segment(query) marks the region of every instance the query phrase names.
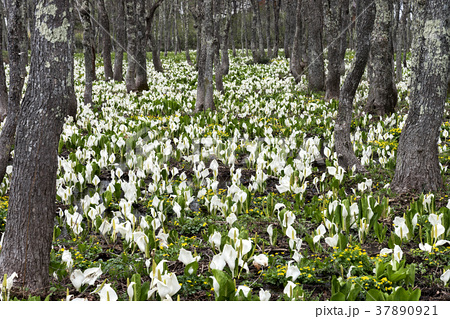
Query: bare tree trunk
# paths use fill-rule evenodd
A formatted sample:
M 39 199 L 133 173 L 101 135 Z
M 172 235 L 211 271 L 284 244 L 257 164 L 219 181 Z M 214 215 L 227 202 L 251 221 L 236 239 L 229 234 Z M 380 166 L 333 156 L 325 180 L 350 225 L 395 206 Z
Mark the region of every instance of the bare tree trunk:
M 302 0 L 297 0 L 296 19 L 296 29 L 295 33 L 294 40 L 291 51 L 292 53 L 290 61 L 290 70 L 297 84 L 301 81 L 301 77 L 303 73 L 305 65 L 304 61 L 302 61 L 301 51 L 303 27 L 302 22 Z
M 168 20 L 171 15 L 172 7 L 172 3 L 167 3 L 167 1 L 164 5 L 163 16 L 164 32 L 165 30 L 164 35 L 160 40 L 164 39 L 164 56 L 167 57 L 169 48 L 170 32 L 171 24 Z
M 275 36 L 273 50 L 273 55 L 274 57 L 278 57 L 279 45 L 280 38 L 279 23 L 280 12 L 281 4 L 281 0 L 273 0 L 274 18 L 274 34 Z
M 341 59 L 340 61 L 341 43 L 340 37 L 341 31 L 341 18 L 342 16 L 341 11 L 343 10 L 342 5 L 340 0 L 328 0 L 329 4 L 327 8 L 328 22 L 327 30 L 328 46 L 328 72 L 326 80 L 326 92 L 325 99 L 329 100 L 332 99 L 338 99 L 340 92 L 340 73 Z
M 128 63 L 128 67 L 126 77 L 126 84 L 127 92 L 134 91 L 136 90 L 136 84 L 135 80 L 137 64 L 136 57 L 136 46 L 137 42 L 136 35 L 137 31 L 136 26 L 135 1 L 131 0 L 126 0 L 127 39 L 128 40 L 127 51 Z
M 150 39 L 152 48 L 152 59 L 154 67 L 157 72 L 163 73 L 164 71 L 161 60 L 160 56 L 161 48 L 161 41 L 163 40 L 164 36 L 164 30 L 165 26 L 164 21 L 164 11 L 162 7 L 161 8 L 158 13 L 159 15 L 158 28 L 159 34 L 156 40 L 152 33 L 150 29 L 150 33 L 151 37 Z M 155 34 L 156 36 L 156 31 Z
M 126 34 L 125 15 L 125 11 L 124 0 L 117 0 L 117 13 L 116 34 L 116 42 L 117 40 L 116 48 L 114 64 L 114 80 L 119 82 L 123 82 L 123 60 L 125 44 Z
M 450 50 L 450 26 L 449 22 L 450 10 L 447 0 L 429 0 L 428 2 L 414 1 L 415 24 L 414 33 L 412 69 L 410 104 L 408 116 L 400 137 L 395 174 L 391 186 L 396 193 L 403 193 L 415 190 L 420 192 L 437 191 L 443 187 L 443 181 L 440 172 L 439 160 L 438 141 L 445 108 Z
M 266 56 L 264 46 L 262 31 L 261 18 L 259 6 L 259 0 L 251 0 L 252 10 L 253 14 L 252 33 L 252 49 L 253 59 L 254 63 L 262 63 L 266 62 Z
M 201 0 L 203 9 L 201 28 L 201 36 L 202 40 L 200 61 L 199 68 L 199 77 L 197 91 L 197 99 L 195 113 L 209 109 L 215 109 L 213 95 L 213 42 L 214 38 L 213 29 L 213 0 Z M 200 73 L 202 73 L 202 78 L 200 74 Z
M 270 60 L 272 57 L 271 35 L 271 7 L 268 1 L 266 1 L 266 8 L 265 6 L 266 11 L 267 23 L 266 27 L 266 31 L 267 35 L 266 34 L 267 48 L 267 55 Z
M 189 2 L 188 0 L 184 0 L 183 3 L 184 7 L 183 12 L 184 32 L 185 47 L 186 57 L 187 62 L 189 65 L 193 65 L 190 55 L 189 50 L 189 22 L 188 18 L 189 6 Z
M 284 45 L 285 57 L 290 58 L 292 53 L 291 52 L 292 47 L 295 34 L 296 24 L 296 16 L 297 0 L 285 0 L 285 11 L 286 9 L 285 18 L 285 24 Z
M 308 90 L 315 92 L 325 91 L 325 72 L 324 68 L 323 45 L 323 5 L 322 0 L 306 0 L 307 7 L 308 27 L 308 70 L 307 74 L 308 80 Z
M 0 184 L 3 180 L 10 157 L 10 153 L 14 143 L 18 117 L 20 113 L 20 105 L 22 97 L 22 91 L 26 74 L 26 62 L 22 56 L 28 56 L 26 51 L 27 45 L 25 36 L 26 32 L 24 14 L 24 5 L 23 1 L 17 0 L 9 0 L 7 3 L 8 10 L 7 14 L 8 26 L 8 48 L 10 67 L 10 75 L 7 117 L 0 134 Z
M 219 33 L 220 45 L 222 56 L 220 63 L 216 65 L 216 73 L 215 77 L 216 81 L 216 89 L 222 93 L 224 93 L 223 78 L 224 75 L 228 74 L 229 70 L 229 56 L 228 52 L 229 46 L 229 38 L 231 23 L 231 16 L 232 14 L 230 9 L 229 0 L 223 0 L 222 4 L 224 9 L 222 11 L 220 7 L 218 12 L 222 12 L 226 14 L 224 18 L 223 17 L 224 22 L 220 23 Z
M 84 0 L 80 11 L 83 28 L 83 45 L 84 51 L 85 73 L 85 80 L 84 103 L 87 104 L 92 104 L 92 90 L 93 82 L 95 79 L 95 69 L 94 67 L 95 63 L 93 39 L 90 11 L 89 0 Z
M 24 295 L 45 295 L 49 288 L 49 264 L 55 213 L 56 177 L 58 164 L 57 151 L 68 104 L 72 103 L 73 71 L 69 69 L 73 66 L 73 22 L 72 13 L 73 1 L 69 0 L 54 1 L 46 0 L 38 0 L 36 8 L 36 27 L 33 40 L 33 49 L 30 76 L 17 127 L 17 138 L 8 211 L 8 218 L 0 258 L 0 273 L 9 275 L 15 272 L 19 275 L 15 285 Z
M 351 21 L 350 19 L 349 0 L 343 0 L 342 2 L 341 17 L 341 28 L 340 47 L 340 51 L 339 55 L 340 61 L 340 74 L 341 76 L 345 75 L 345 55 L 347 47 L 348 39 L 350 33 L 349 30 L 350 25 Z
M 109 18 L 105 7 L 104 0 L 98 0 L 98 5 L 100 24 L 100 28 L 101 30 L 103 47 L 102 54 L 104 66 L 105 80 L 108 81 L 112 79 L 113 75 L 111 57 L 111 42 L 110 29 Z
M 0 122 L 3 122 L 7 114 L 8 104 L 8 95 L 6 83 L 6 78 L 4 65 L 3 56 L 1 56 L 0 65 Z M 3 29 L 4 13 L 3 2 L 0 2 L 0 52 L 3 52 Z
M 179 4 L 177 0 L 174 0 L 174 51 L 175 55 L 177 55 L 179 50 L 178 35 L 178 13 L 179 9 L 178 6 Z
M 376 17 L 371 39 L 371 55 L 372 75 L 370 78 L 370 85 L 368 99 L 366 107 L 368 113 L 377 114 L 381 116 L 387 114 L 393 113 L 397 104 L 397 91 L 394 79 L 393 52 L 393 46 L 391 32 L 393 6 L 391 0 L 376 0 Z
M 346 78 L 340 93 L 338 112 L 336 118 L 334 135 L 335 139 L 335 150 L 337 154 L 339 165 L 347 170 L 355 166 L 356 171 L 364 173 L 365 169 L 354 153 L 353 146 L 350 137 L 350 131 L 352 118 L 353 102 L 356 91 L 360 82 L 368 61 L 370 49 L 370 37 L 373 27 L 375 15 L 375 4 L 370 0 L 362 0 L 357 2 L 356 8 L 358 19 L 356 22 L 357 42 L 357 48 L 353 64 L 352 69 Z
M 402 5 L 402 13 L 397 33 L 397 37 L 396 70 L 396 80 L 401 82 L 402 78 L 402 58 L 403 48 L 407 46 L 406 41 L 407 43 L 406 34 L 407 12 L 409 12 L 409 4 L 408 0 L 401 1 Z
M 146 0 L 136 0 L 136 25 L 137 29 L 136 36 L 136 41 L 137 45 L 136 50 L 136 68 L 135 72 L 136 76 L 135 81 L 135 87 L 136 91 L 141 92 L 149 89 L 147 75 L 147 61 L 146 57 L 147 49 L 147 44 L 145 23 L 146 17 Z
M 149 39 L 152 51 L 152 59 L 154 67 L 157 72 L 163 73 L 164 71 L 160 58 L 160 50 L 159 46 L 160 44 L 158 39 L 157 41 L 153 35 L 153 26 L 154 18 L 156 14 L 156 11 L 161 5 L 164 0 L 158 0 L 154 3 L 150 2 L 150 8 L 147 15 L 146 20 L 146 26 L 147 38 Z

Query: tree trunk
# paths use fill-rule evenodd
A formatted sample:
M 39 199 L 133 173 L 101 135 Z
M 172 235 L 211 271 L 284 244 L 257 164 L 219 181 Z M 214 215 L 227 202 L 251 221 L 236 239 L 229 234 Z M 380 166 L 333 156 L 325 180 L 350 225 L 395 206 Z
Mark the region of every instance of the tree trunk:
M 145 26 L 146 22 L 146 0 L 136 0 L 136 13 L 135 17 L 137 30 L 136 31 L 136 55 L 135 53 L 136 61 L 136 68 L 135 72 L 136 76 L 135 81 L 135 87 L 136 91 L 140 92 L 144 91 L 149 90 L 148 82 L 147 77 L 147 65 L 146 60 L 147 47 L 146 30 Z
M 3 56 L 1 56 L 0 65 L 0 122 L 3 122 L 7 114 L 8 102 L 8 95 L 6 83 L 6 78 L 4 65 Z M 3 29 L 4 13 L 3 2 L 0 2 L 0 52 L 3 52 Z
M 23 1 L 17 0 L 8 0 L 7 5 L 8 9 L 7 13 L 8 27 L 8 46 L 10 74 L 7 117 L 0 134 L 0 183 L 2 182 L 10 159 L 11 150 L 14 144 L 17 123 L 17 119 L 20 113 L 20 105 L 22 97 L 22 91 L 26 74 L 26 65 L 24 57 L 28 57 L 26 49 L 27 45 L 25 36 L 26 32 L 24 14 L 24 5 Z
M 322 0 L 306 0 L 307 7 L 308 39 L 308 90 L 314 92 L 325 91 L 325 76 L 323 52 L 323 5 Z
M 273 50 L 273 55 L 276 59 L 277 58 L 279 53 L 279 43 L 280 39 L 279 22 L 281 4 L 281 0 L 273 0 L 274 18 L 274 37 L 275 35 Z
M 253 62 L 256 63 L 263 63 L 267 62 L 267 58 L 265 53 L 263 37 L 262 30 L 261 17 L 259 5 L 259 0 L 251 0 L 252 12 L 253 12 L 252 19 L 252 28 L 251 26 L 252 34 L 252 45 L 251 43 L 252 48 Z
M 340 75 L 343 76 L 345 75 L 345 55 L 347 47 L 348 39 L 349 34 L 350 34 L 349 30 L 351 22 L 350 18 L 349 1 L 350 0 L 343 0 L 342 2 L 341 13 L 341 28 L 340 47 L 340 51 L 339 55 L 340 61 Z
M 285 18 L 285 26 L 284 43 L 285 57 L 290 58 L 292 53 L 291 52 L 292 47 L 295 34 L 296 24 L 296 16 L 297 0 L 285 0 L 285 11 L 286 9 Z
M 220 46 L 222 54 L 222 57 L 219 64 L 216 65 L 216 73 L 215 77 L 216 81 L 216 89 L 222 93 L 224 93 L 223 78 L 224 75 L 228 74 L 229 70 L 229 56 L 228 52 L 229 46 L 229 38 L 231 23 L 231 12 L 229 2 L 229 0 L 223 0 L 223 10 L 218 11 L 226 13 L 225 17 L 223 18 L 224 22 L 220 23 L 219 33 L 220 33 L 219 40 L 220 38 Z
M 92 104 L 92 90 L 93 82 L 95 79 L 95 62 L 92 27 L 91 23 L 90 10 L 89 0 L 83 0 L 82 6 L 80 12 L 81 17 L 83 26 L 83 47 L 84 51 L 85 73 L 85 83 L 84 100 L 84 104 Z
M 163 16 L 163 21 L 164 29 L 162 29 L 163 33 L 164 34 L 160 37 L 160 41 L 164 40 L 164 57 L 167 57 L 168 53 L 168 49 L 170 36 L 170 29 L 171 25 L 169 21 L 168 22 L 171 12 L 171 10 L 172 4 L 168 4 L 167 1 L 164 5 L 164 10 L 162 10 Z
M 353 102 L 357 89 L 363 75 L 369 57 L 370 47 L 370 37 L 373 27 L 375 15 L 375 4 L 370 0 L 362 0 L 357 2 L 356 8 L 358 19 L 356 22 L 357 42 L 357 48 L 352 69 L 346 78 L 340 92 L 338 112 L 336 118 L 334 135 L 335 139 L 335 148 L 338 158 L 338 164 L 346 170 L 352 169 L 354 165 L 357 172 L 364 172 L 365 170 L 361 163 L 355 155 L 350 137 L 350 131 L 352 118 Z
M 156 39 L 151 29 L 148 32 L 150 36 L 150 40 L 152 48 L 152 60 L 154 67 L 157 72 L 163 73 L 164 71 L 161 60 L 160 55 L 160 51 L 161 41 L 163 38 L 164 32 L 164 21 L 163 17 L 164 11 L 163 13 L 162 7 L 160 11 L 159 9 L 159 16 L 158 27 L 159 35 Z M 148 24 L 147 22 L 147 28 L 152 25 L 152 23 Z M 156 36 L 156 31 L 155 34 Z
M 371 39 L 371 60 L 372 70 L 370 80 L 370 85 L 368 99 L 366 107 L 368 113 L 376 114 L 380 116 L 393 113 L 397 104 L 397 91 L 394 79 L 393 52 L 393 46 L 391 32 L 393 6 L 391 0 L 376 0 L 376 16 Z
M 0 258 L 0 274 L 18 273 L 18 279 L 15 285 L 26 295 L 45 295 L 49 287 L 49 265 L 55 214 L 56 178 L 58 164 L 57 151 L 65 116 L 68 112 L 66 106 L 74 100 L 72 94 L 73 80 L 71 66 L 73 66 L 73 46 L 69 45 L 73 40 L 73 25 L 72 12 L 73 2 L 69 0 L 38 0 L 36 8 L 36 27 L 33 40 L 33 50 L 30 74 L 30 78 L 22 105 L 22 109 L 17 128 L 17 139 L 8 212 L 8 218 Z
M 183 11 L 184 36 L 186 60 L 189 65 L 193 65 L 190 55 L 189 50 L 189 23 L 188 16 L 189 6 L 189 2 L 188 0 L 184 0 L 183 3 L 184 6 Z
M 305 65 L 304 61 L 302 61 L 301 50 L 303 29 L 302 20 L 302 0 L 297 0 L 296 19 L 296 29 L 293 43 L 291 53 L 292 51 L 290 62 L 290 70 L 297 84 L 301 81 L 301 77 L 303 73 Z
M 174 0 L 174 51 L 175 55 L 177 55 L 179 50 L 178 33 L 178 20 L 179 4 L 177 0 Z
M 200 60 L 198 66 L 199 69 L 196 106 L 195 111 L 196 113 L 208 109 L 215 109 L 213 95 L 213 36 L 214 38 L 213 29 L 213 0 L 201 0 L 203 9 L 201 16 L 202 21 L 201 26 L 201 54 L 199 58 Z
M 266 26 L 266 30 L 267 54 L 268 58 L 271 59 L 272 57 L 271 35 L 271 7 L 268 1 L 266 1 L 266 8 L 265 6 L 266 11 L 266 15 L 267 19 L 266 18 L 267 23 Z
M 428 4 L 421 1 L 414 1 L 415 23 L 414 34 L 412 68 L 410 107 L 407 119 L 401 134 L 397 155 L 397 163 L 394 177 L 391 186 L 394 192 L 403 193 L 415 190 L 420 192 L 437 191 L 443 187 L 443 181 L 440 173 L 438 142 L 443 117 L 446 98 L 450 50 L 450 7 L 447 0 L 429 0 Z
M 128 67 L 126 77 L 126 84 L 127 92 L 134 91 L 136 90 L 136 84 L 135 80 L 137 64 L 136 57 L 136 47 L 137 41 L 136 36 L 137 30 L 136 26 L 135 1 L 131 0 L 126 0 L 127 39 L 128 40 L 127 51 L 128 63 Z
M 410 9 L 406 7 L 409 6 L 408 0 L 402 0 L 404 1 L 400 1 L 403 3 L 402 8 L 403 8 L 401 17 L 397 32 L 397 48 L 396 53 L 396 80 L 401 82 L 402 78 L 402 59 L 403 47 L 406 47 L 406 23 L 407 13 Z
M 126 38 L 125 11 L 124 0 L 117 0 L 117 23 L 115 24 L 116 34 L 116 41 L 117 41 L 116 45 L 114 65 L 114 80 L 118 82 L 123 82 L 123 60 Z
M 109 18 L 105 6 L 104 0 L 98 0 L 98 6 L 100 23 L 101 29 L 103 49 L 102 50 L 102 54 L 104 66 L 105 80 L 108 81 L 113 78 L 113 74 L 111 58 L 111 42 L 110 27 Z
M 328 46 L 328 73 L 326 79 L 326 92 L 325 99 L 329 100 L 332 99 L 338 99 L 340 92 L 340 70 L 341 62 L 340 58 L 341 46 L 341 42 L 340 38 L 341 34 L 341 18 L 342 16 L 341 11 L 343 10 L 342 5 L 340 0 L 328 0 L 329 4 L 327 8 L 328 22 L 327 30 Z

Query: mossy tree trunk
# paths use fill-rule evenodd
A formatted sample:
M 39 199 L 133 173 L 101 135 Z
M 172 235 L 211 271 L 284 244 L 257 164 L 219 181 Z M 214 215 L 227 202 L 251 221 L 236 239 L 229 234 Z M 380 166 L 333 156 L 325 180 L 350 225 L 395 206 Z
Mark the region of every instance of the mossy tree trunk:
M 443 181 L 440 173 L 438 143 L 440 129 L 443 119 L 445 103 L 447 96 L 447 86 L 450 50 L 450 7 L 447 0 L 430 0 L 426 1 L 414 0 L 415 21 L 413 46 L 412 71 L 410 101 L 410 107 L 407 119 L 401 134 L 397 154 L 397 162 L 394 177 L 390 187 L 397 193 L 403 193 L 413 190 L 421 192 L 436 191 L 443 187 Z
M 14 285 L 28 295 L 42 295 L 48 292 L 50 278 L 49 273 L 50 254 L 56 207 L 55 203 L 56 191 L 56 176 L 58 164 L 57 151 L 65 117 L 68 112 L 68 106 L 73 103 L 73 33 L 73 0 L 38 0 L 36 7 L 36 18 L 29 80 L 18 120 L 14 164 L 11 183 L 8 217 L 0 258 L 0 273 L 11 275 L 14 271 L 19 275 Z

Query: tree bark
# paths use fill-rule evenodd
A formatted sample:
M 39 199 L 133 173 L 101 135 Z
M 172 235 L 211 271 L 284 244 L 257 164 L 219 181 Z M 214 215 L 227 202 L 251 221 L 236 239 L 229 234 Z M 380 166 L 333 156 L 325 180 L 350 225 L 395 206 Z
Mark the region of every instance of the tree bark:
M 225 16 L 222 20 L 225 22 L 220 23 L 219 34 L 220 32 L 219 40 L 220 38 L 220 47 L 222 54 L 220 61 L 220 63 L 216 65 L 216 73 L 215 77 L 216 81 L 216 89 L 222 93 L 224 93 L 223 78 L 224 75 L 228 74 L 229 70 L 229 56 L 228 52 L 229 46 L 229 38 L 231 23 L 231 12 L 230 7 L 229 0 L 223 0 L 222 4 L 224 9 L 219 9 Z
M 188 0 L 184 0 L 183 3 L 183 16 L 184 32 L 185 52 L 186 56 L 186 60 L 189 65 L 193 65 L 190 55 L 189 50 L 189 21 L 188 17 L 189 7 L 189 2 Z
M 104 66 L 105 80 L 108 81 L 113 78 L 113 74 L 111 56 L 111 50 L 112 52 L 111 43 L 110 27 L 109 18 L 105 6 L 104 0 L 98 0 L 98 8 L 99 12 L 100 26 L 102 37 L 102 43 L 103 45 L 102 54 Z
M 267 58 L 265 52 L 262 32 L 261 15 L 260 16 L 259 1 L 257 0 L 251 0 L 252 12 L 253 12 L 252 21 L 252 47 L 253 61 L 255 64 L 259 63 L 263 63 L 267 62 Z
M 136 57 L 136 46 L 137 42 L 136 35 L 137 31 L 136 24 L 135 1 L 131 0 L 126 0 L 127 39 L 128 41 L 127 49 L 128 65 L 126 77 L 126 84 L 127 92 L 134 91 L 136 90 L 136 84 L 135 80 L 137 64 Z
M 285 55 L 286 58 L 290 58 L 292 53 L 291 51 L 295 34 L 296 24 L 296 16 L 297 0 L 285 0 L 285 23 L 284 45 Z
M 308 35 L 308 68 L 307 72 L 308 84 L 308 90 L 314 92 L 325 91 L 325 76 L 323 50 L 323 5 L 322 0 L 306 0 L 307 7 L 306 10 L 307 11 Z
M 153 35 L 152 29 L 154 18 L 155 13 L 156 15 L 156 9 L 161 5 L 162 1 L 158 1 L 159 3 L 155 8 L 153 12 L 153 17 L 151 14 L 153 10 L 149 10 L 149 15 L 147 19 L 147 33 L 150 40 L 151 45 L 152 49 L 152 60 L 154 67 L 157 72 L 164 73 L 164 70 L 161 62 L 160 55 L 160 48 L 161 40 L 163 37 L 163 30 L 164 26 L 163 21 L 163 10 L 159 10 L 159 20 L 158 24 L 159 32 L 159 37 L 155 38 L 154 33 Z M 156 36 L 156 31 L 155 34 Z
M 67 106 L 73 99 L 72 93 L 73 81 L 71 66 L 73 66 L 73 24 L 72 14 L 73 0 L 38 0 L 36 8 L 36 26 L 34 34 L 30 78 L 22 105 L 21 113 L 17 128 L 17 139 L 8 212 L 8 218 L 0 258 L 0 273 L 9 275 L 16 271 L 18 278 L 14 285 L 27 295 L 42 295 L 47 293 L 49 286 L 49 264 L 55 213 L 56 177 L 58 163 L 57 152 L 60 135 L 63 127 L 64 117 L 68 113 Z
M 214 35 L 213 26 L 213 0 L 201 0 L 198 4 L 202 3 L 202 13 L 200 19 L 202 20 L 201 25 L 201 53 L 199 59 L 198 70 L 199 68 L 198 74 L 197 98 L 195 110 L 196 113 L 210 109 L 215 110 L 213 95 L 213 39 Z
M 341 76 L 345 75 L 345 57 L 347 46 L 348 41 L 348 37 L 350 33 L 349 30 L 351 22 L 350 18 L 349 1 L 350 0 L 344 0 L 342 1 L 341 18 L 341 28 L 340 47 L 340 51 L 339 55 L 340 61 L 340 74 Z
M 281 0 L 273 0 L 274 20 L 274 38 L 275 36 L 273 50 L 273 55 L 275 58 L 278 57 L 279 51 L 280 34 L 279 25 L 280 12 L 281 4 Z
M 367 113 L 376 114 L 380 116 L 393 113 L 397 104 L 397 91 L 394 79 L 393 53 L 392 32 L 391 28 L 393 16 L 393 6 L 391 0 L 376 0 L 376 16 L 371 39 L 371 71 L 369 93 L 366 107 Z
M 403 0 L 402 3 L 403 3 L 402 8 L 403 8 L 401 18 L 400 16 L 400 21 L 397 32 L 397 36 L 396 65 L 396 80 L 401 82 L 402 78 L 402 58 L 403 48 L 406 47 L 406 32 L 407 14 L 409 11 L 409 4 L 408 0 Z
M 440 173 L 438 142 L 443 117 L 446 98 L 450 50 L 450 7 L 447 0 L 429 0 L 428 3 L 423 1 L 414 1 L 415 23 L 414 34 L 412 68 L 410 107 L 407 119 L 401 134 L 397 154 L 397 163 L 393 180 L 391 186 L 394 192 L 403 193 L 414 190 L 421 192 L 436 191 L 443 187 L 443 181 Z
M 270 60 L 272 57 L 271 35 L 271 7 L 268 0 L 267 2 L 266 0 L 265 12 L 266 10 L 266 22 L 267 20 L 266 29 L 266 33 L 267 51 L 267 55 Z
M 89 0 L 83 0 L 82 5 L 80 12 L 82 22 L 83 26 L 83 41 L 85 72 L 85 83 L 84 100 L 84 104 L 92 104 L 92 90 L 93 82 L 95 79 L 95 55 L 94 51 L 93 36 L 90 13 L 90 9 Z
M 341 46 L 341 42 L 340 38 L 341 34 L 341 19 L 342 15 L 341 11 L 344 9 L 340 0 L 328 0 L 327 12 L 328 18 L 327 34 L 328 42 L 328 65 L 327 69 L 328 71 L 326 79 L 326 90 L 325 99 L 329 100 L 332 99 L 338 99 L 340 92 L 340 70 L 341 62 L 340 58 Z
M 146 19 L 146 0 L 137 0 L 136 3 L 136 36 L 136 67 L 135 72 L 136 76 L 135 81 L 135 90 L 139 92 L 149 90 L 147 75 L 147 61 L 146 56 L 147 50 L 146 27 L 145 29 Z
M 3 58 L 3 54 L 1 57 L 0 63 L 0 122 L 3 122 L 7 114 L 8 104 L 8 95 L 6 83 L 6 78 Z M 3 2 L 0 2 L 0 52 L 3 52 L 3 31 L 4 11 Z
M 302 59 L 301 49 L 302 41 L 303 28 L 302 21 L 302 9 L 304 9 L 302 6 L 302 0 L 297 0 L 296 19 L 296 29 L 293 43 L 291 51 L 292 52 L 290 62 L 290 70 L 297 84 L 301 81 L 301 77 L 303 73 L 305 65 L 304 61 Z
M 365 169 L 354 153 L 353 146 L 350 137 L 350 132 L 352 117 L 353 103 L 354 97 L 368 61 L 370 49 L 370 35 L 372 31 L 375 17 L 375 4 L 370 0 L 362 0 L 357 2 L 356 10 L 358 18 L 356 22 L 357 42 L 357 48 L 352 69 L 346 78 L 340 92 L 338 112 L 336 118 L 334 135 L 335 139 L 335 150 L 337 154 L 339 165 L 347 170 L 355 167 L 356 171 L 364 173 Z
M 7 14 L 8 26 L 8 48 L 10 68 L 10 75 L 8 101 L 7 117 L 0 134 L 0 183 L 2 182 L 11 156 L 11 150 L 14 144 L 18 117 L 20 112 L 20 105 L 22 97 L 22 91 L 26 74 L 26 60 L 23 58 L 28 56 L 27 53 L 26 32 L 24 14 L 24 5 L 23 1 L 17 0 L 9 0 L 7 3 L 8 10 Z
M 118 82 L 123 82 L 123 62 L 126 34 L 125 15 L 125 11 L 124 0 L 117 0 L 117 23 L 115 24 L 116 36 L 116 45 L 114 65 L 114 80 Z

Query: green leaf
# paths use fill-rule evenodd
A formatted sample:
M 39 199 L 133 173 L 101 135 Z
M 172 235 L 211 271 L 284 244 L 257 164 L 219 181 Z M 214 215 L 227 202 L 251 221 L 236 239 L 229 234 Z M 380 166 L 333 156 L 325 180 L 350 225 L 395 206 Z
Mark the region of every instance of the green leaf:
M 220 288 L 219 289 L 218 296 L 219 294 L 219 299 L 217 300 L 230 300 L 234 295 L 236 290 L 234 281 L 224 272 L 213 268 L 212 272 L 218 283 Z
M 384 301 L 386 300 L 384 294 L 379 290 L 373 289 L 371 289 L 367 292 L 366 297 L 366 301 Z
M 196 275 L 199 265 L 197 261 L 195 261 L 187 265 L 186 266 L 184 270 L 184 274 L 187 276 Z
M 330 298 L 330 301 L 346 301 L 345 296 L 342 292 L 339 292 L 335 294 Z

